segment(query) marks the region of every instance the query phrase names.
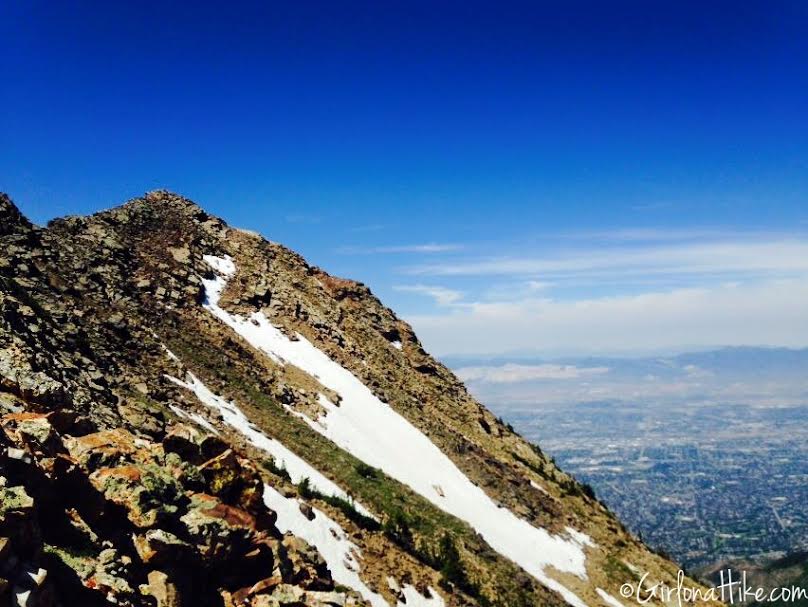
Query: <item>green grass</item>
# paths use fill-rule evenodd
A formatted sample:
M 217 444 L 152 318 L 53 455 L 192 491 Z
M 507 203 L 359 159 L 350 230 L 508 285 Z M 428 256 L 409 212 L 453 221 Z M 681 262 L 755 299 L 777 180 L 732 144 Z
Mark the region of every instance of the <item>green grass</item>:
M 634 572 L 621 560 L 613 555 L 609 555 L 606 559 L 604 565 L 604 570 L 609 580 L 618 585 L 638 579 L 639 576 Z
M 326 503 L 339 510 L 350 520 L 362 529 L 369 531 L 379 531 L 382 527 L 378 521 L 358 511 L 353 503 L 341 497 L 324 494 L 311 487 L 310 482 L 308 478 L 304 478 L 297 486 L 301 497 L 308 500 L 319 500 Z

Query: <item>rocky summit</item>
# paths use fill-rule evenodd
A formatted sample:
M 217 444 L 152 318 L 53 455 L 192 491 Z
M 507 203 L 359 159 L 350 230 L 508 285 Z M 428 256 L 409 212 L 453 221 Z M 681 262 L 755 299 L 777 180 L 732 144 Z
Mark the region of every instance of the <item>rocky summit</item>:
M 331 276 L 282 246 L 228 225 L 181 196 L 159 190 L 94 216 L 58 218 L 45 227 L 33 226 L 5 195 L 0 201 L 0 604 L 29 607 L 115 605 L 168 607 L 303 606 L 629 606 L 633 600 L 620 595 L 622 584 L 676 584 L 678 566 L 645 547 L 584 487 L 477 402 L 453 374 L 424 350 L 413 331 L 361 283 Z

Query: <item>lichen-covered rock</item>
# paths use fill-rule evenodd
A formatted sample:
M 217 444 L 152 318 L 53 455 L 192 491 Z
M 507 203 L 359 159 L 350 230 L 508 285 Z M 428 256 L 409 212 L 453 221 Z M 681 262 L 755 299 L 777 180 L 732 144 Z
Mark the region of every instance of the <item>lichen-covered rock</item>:
M 142 534 L 133 535 L 133 544 L 140 560 L 144 565 L 156 566 L 181 563 L 192 558 L 194 547 L 171 533 L 162 529 L 151 529 Z
M 241 470 L 238 459 L 233 451 L 229 449 L 227 451 L 201 464 L 199 468 L 210 490 L 214 495 L 219 496 L 231 494 L 238 489 L 241 482 Z
M 121 507 L 125 510 L 130 521 L 139 528 L 149 528 L 164 522 L 181 511 L 187 499 L 179 483 L 163 468 L 156 465 L 145 465 L 140 464 L 119 466 L 112 468 L 103 468 L 90 475 L 90 481 L 95 488 L 99 490 L 110 503 Z
M 255 529 L 255 519 L 247 512 L 224 504 L 212 495 L 198 493 L 191 496 L 187 513 L 180 518 L 190 536 L 205 558 L 221 561 L 227 561 L 246 552 Z
M 137 452 L 137 447 L 134 436 L 125 429 L 116 428 L 109 430 L 103 431 L 76 438 L 66 437 L 64 443 L 70 455 L 86 470 L 94 470 L 98 468 L 112 466 Z

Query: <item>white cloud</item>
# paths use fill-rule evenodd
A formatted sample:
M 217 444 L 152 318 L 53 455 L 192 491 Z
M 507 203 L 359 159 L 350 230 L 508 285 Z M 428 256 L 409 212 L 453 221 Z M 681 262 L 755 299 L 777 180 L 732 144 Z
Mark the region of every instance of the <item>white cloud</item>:
M 584 377 L 608 373 L 608 367 L 578 367 L 574 365 L 545 364 L 535 365 L 526 365 L 509 363 L 499 366 L 476 366 L 464 367 L 456 369 L 457 375 L 464 381 L 472 382 L 476 381 L 492 383 L 514 383 L 537 380 L 547 380 L 578 379 Z
M 419 285 L 399 285 L 393 287 L 394 291 L 415 293 L 427 296 L 433 298 L 438 305 L 443 306 L 450 306 L 460 301 L 463 296 L 462 292 L 440 286 L 434 286 L 418 284 Z
M 427 264 L 406 268 L 405 272 L 414 275 L 449 276 L 540 276 L 544 279 L 558 280 L 564 278 L 587 278 L 677 276 L 713 276 L 721 274 L 764 275 L 785 275 L 808 272 L 808 241 L 795 239 L 749 242 L 711 242 L 625 247 L 606 247 L 551 256 L 505 257 Z
M 535 297 L 506 302 L 479 302 L 460 305 L 458 292 L 443 288 L 431 294 L 437 301 L 453 305 L 446 311 L 412 316 L 408 318 L 428 348 L 438 354 L 504 353 L 519 350 L 549 353 L 633 352 L 724 345 L 770 345 L 802 347 L 808 344 L 808 274 L 793 278 L 718 285 L 712 287 L 663 290 L 641 294 L 608 296 L 568 301 Z M 429 294 L 430 287 L 420 286 L 405 289 Z M 808 250 L 803 258 L 794 260 L 793 266 L 808 262 Z

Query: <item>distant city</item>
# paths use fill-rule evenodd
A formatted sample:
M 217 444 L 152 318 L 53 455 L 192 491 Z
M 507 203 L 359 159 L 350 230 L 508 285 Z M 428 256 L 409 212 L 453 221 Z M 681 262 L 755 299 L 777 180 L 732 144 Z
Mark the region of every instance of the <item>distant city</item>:
M 595 403 L 557 409 L 543 409 L 535 414 L 511 414 L 509 420 L 529 439 L 539 443 L 564 469 L 594 487 L 598 496 L 636 533 L 641 535 L 652 547 L 663 550 L 688 567 L 703 566 L 721 560 L 808 549 L 808 407 L 757 409 L 739 405 L 695 407 L 673 414 L 668 407 L 606 403 Z
M 721 378 L 735 383 L 735 389 L 744 390 L 737 375 L 744 373 L 736 351 L 713 358 L 711 369 L 702 356 L 701 365 L 668 359 L 626 363 L 616 361 L 560 366 L 565 372 L 552 373 L 553 364 L 519 364 L 520 368 L 544 368 L 544 381 L 531 383 L 502 381 L 502 376 L 481 373 L 481 366 L 459 368 L 484 402 L 530 440 L 536 442 L 567 471 L 593 486 L 599 498 L 652 547 L 668 554 L 691 570 L 725 560 L 780 555 L 808 549 L 808 401 L 793 374 L 807 358 L 804 351 L 796 351 L 788 365 L 760 363 L 746 379 L 748 391 L 758 401 L 752 404 L 712 401 L 709 393 L 727 390 Z M 661 398 L 654 399 L 648 391 L 639 391 L 630 379 L 646 364 L 683 370 L 679 388 L 698 375 L 698 394 L 685 387 L 677 394 L 671 377 L 660 383 Z M 617 384 L 640 396 L 636 400 L 622 399 L 579 402 L 559 402 L 560 388 L 567 384 L 577 396 L 582 384 L 596 392 L 612 393 Z M 781 392 L 779 405 L 764 395 L 765 386 L 792 386 L 790 398 Z M 746 350 L 741 357 L 766 356 L 766 351 Z M 530 405 L 526 396 L 535 391 L 537 404 Z M 585 373 L 586 368 L 609 369 L 609 372 Z M 503 369 L 502 362 L 490 363 L 487 369 Z M 547 402 L 551 393 L 557 402 Z M 808 369 L 800 376 L 808 379 Z

